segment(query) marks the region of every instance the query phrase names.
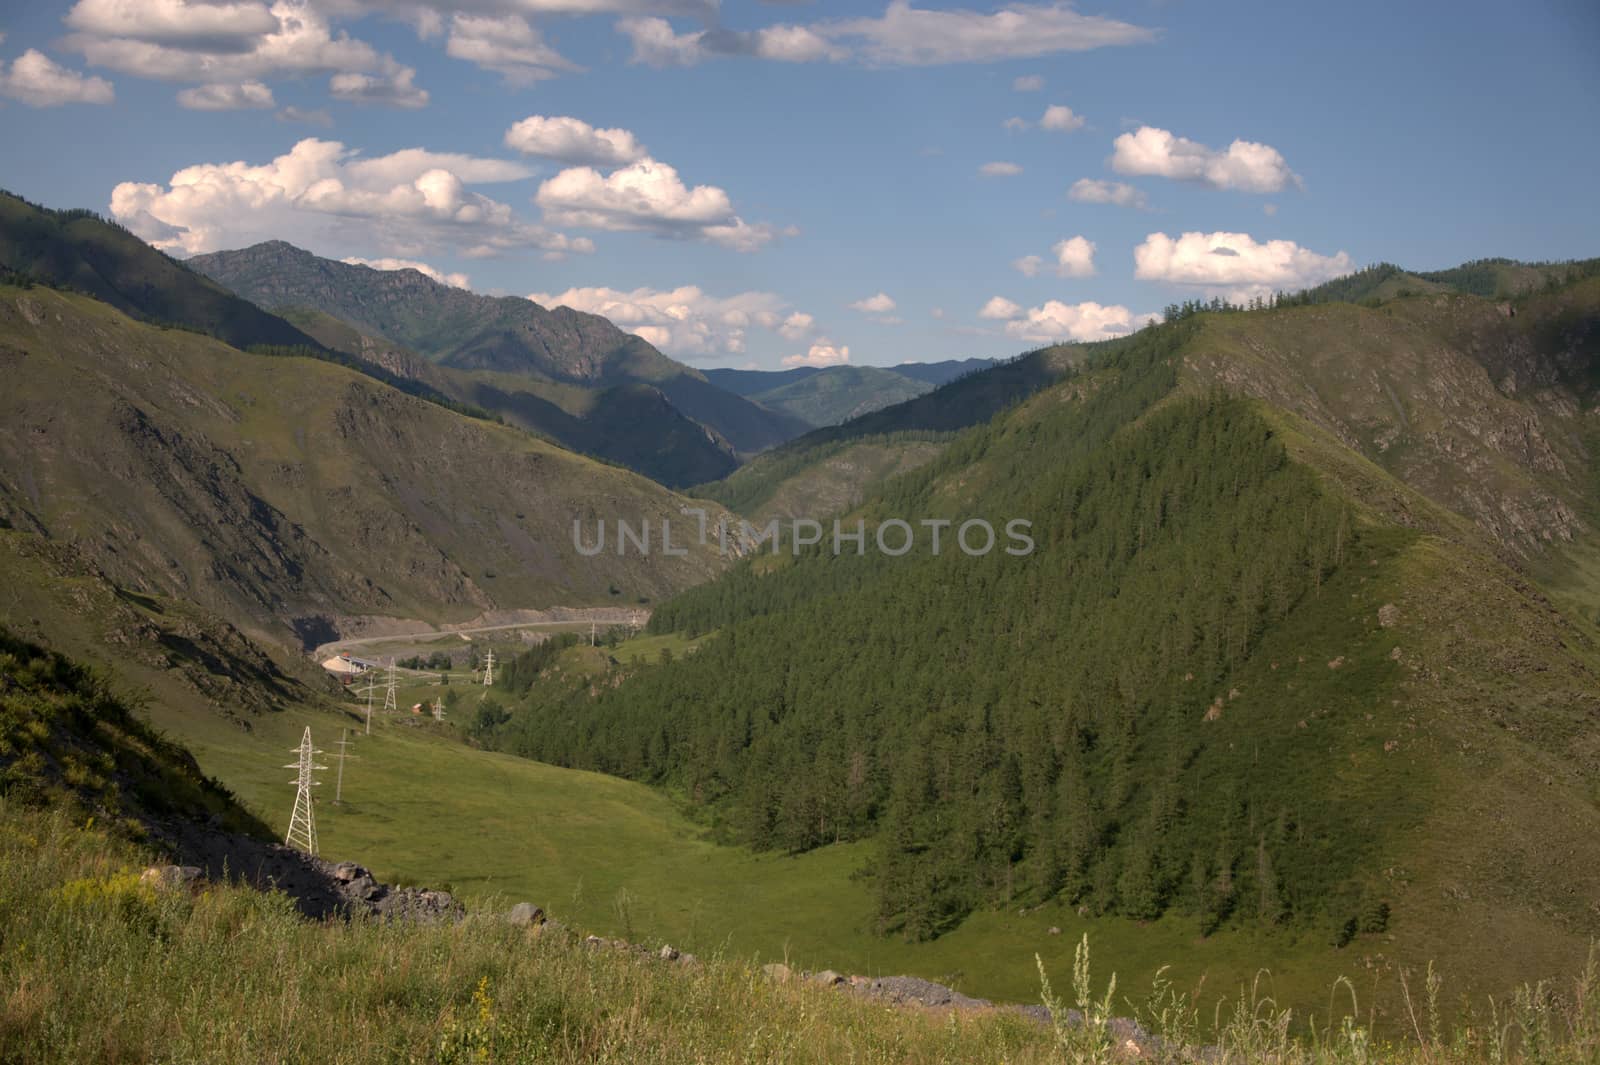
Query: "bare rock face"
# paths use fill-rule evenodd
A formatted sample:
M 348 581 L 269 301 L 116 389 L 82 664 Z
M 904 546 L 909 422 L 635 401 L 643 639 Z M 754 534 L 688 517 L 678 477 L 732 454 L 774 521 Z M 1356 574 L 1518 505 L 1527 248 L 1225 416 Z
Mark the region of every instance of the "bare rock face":
M 1469 519 L 1488 541 L 1510 557 L 1532 558 L 1583 533 L 1580 504 L 1586 493 L 1585 472 L 1593 462 L 1582 416 L 1588 362 L 1582 353 L 1592 338 L 1576 324 L 1568 331 L 1534 328 L 1532 318 L 1549 319 L 1550 313 L 1512 317 L 1486 301 L 1442 295 L 1372 310 L 1333 304 L 1261 319 L 1209 323 L 1185 357 L 1185 374 L 1198 383 L 1217 384 L 1290 412 L 1381 466 L 1425 498 Z M 1406 501 L 1380 496 L 1365 500 L 1399 523 L 1460 535 Z M 1360 495 L 1366 487 L 1358 475 L 1346 487 Z

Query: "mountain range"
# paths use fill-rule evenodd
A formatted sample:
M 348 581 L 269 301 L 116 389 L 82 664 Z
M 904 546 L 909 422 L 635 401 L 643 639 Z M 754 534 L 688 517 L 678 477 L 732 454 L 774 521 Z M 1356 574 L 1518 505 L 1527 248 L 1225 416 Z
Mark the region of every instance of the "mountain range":
M 750 871 L 783 857 L 870 898 L 870 917 L 828 934 L 931 950 L 1038 911 L 1124 936 L 1253 943 L 1326 971 L 1434 960 L 1474 990 L 1571 968 L 1600 927 L 1600 436 L 1600 265 L 1483 261 L 1432 273 L 1384 265 L 1261 306 L 1185 303 L 1137 334 L 1102 343 L 1053 345 L 1003 362 L 765 375 L 688 369 L 598 317 L 453 289 L 418 274 L 334 263 L 277 241 L 178 263 L 86 212 L 52 212 L 0 197 L 0 622 L 151 685 L 164 726 L 201 747 L 204 768 L 259 790 L 266 769 L 249 734 L 279 713 L 348 724 L 350 708 L 303 652 L 340 635 L 404 623 L 457 623 L 531 607 L 648 605 L 655 612 L 632 653 L 578 645 L 537 648 L 416 744 L 437 743 L 463 781 L 516 756 L 638 780 L 683 803 L 706 838 L 737 846 Z M 1022 557 L 917 543 L 903 556 L 793 543 L 741 559 L 686 538 L 683 555 L 578 551 L 573 526 L 607 518 L 688 525 L 696 507 L 715 519 L 811 517 L 876 534 L 893 523 L 1028 520 L 1035 548 Z M 393 826 L 352 817 L 373 848 L 398 848 Z M 580 861 L 605 868 L 605 811 Z M 465 807 L 445 786 L 430 800 L 441 825 Z M 447 873 L 451 846 L 423 859 Z
M 716 368 L 705 371 L 707 379 L 725 390 L 754 400 L 765 406 L 794 415 L 813 428 L 836 425 L 886 407 L 893 406 L 926 393 L 958 377 L 992 367 L 996 360 L 976 358 L 929 363 L 908 363 L 892 368 L 843 366 L 823 367 L 801 367 L 780 371 L 741 370 Z
M 741 457 L 764 450 L 806 429 L 807 423 L 718 388 L 701 373 L 667 358 L 640 337 L 625 333 L 604 318 L 563 307 L 547 309 L 525 298 L 483 296 L 437 282 L 412 269 L 382 270 L 325 259 L 282 242 L 268 242 L 241 250 L 194 256 L 187 265 L 243 297 L 297 323 L 320 342 L 428 383 L 446 394 L 573 448 L 626 464 L 664 482 L 679 485 L 712 478 L 734 468 Z

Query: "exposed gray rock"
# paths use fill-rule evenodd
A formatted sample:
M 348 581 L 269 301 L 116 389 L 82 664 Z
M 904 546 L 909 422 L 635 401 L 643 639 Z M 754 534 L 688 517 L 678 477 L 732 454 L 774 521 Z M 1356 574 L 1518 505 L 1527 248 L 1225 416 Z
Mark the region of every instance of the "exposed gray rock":
M 368 875 L 368 871 L 353 862 L 341 862 L 333 867 L 332 875 L 336 880 L 347 883 L 360 877 Z
M 527 902 L 520 902 L 512 907 L 507 916 L 509 923 L 520 926 L 530 926 L 545 923 L 545 914 L 541 907 Z

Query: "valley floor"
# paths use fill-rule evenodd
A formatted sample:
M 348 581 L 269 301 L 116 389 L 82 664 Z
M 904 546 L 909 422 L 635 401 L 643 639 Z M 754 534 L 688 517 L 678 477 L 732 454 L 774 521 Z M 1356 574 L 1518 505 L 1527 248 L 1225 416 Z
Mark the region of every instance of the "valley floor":
M 294 795 L 281 764 L 307 724 L 325 755 L 317 822 L 325 858 L 360 861 L 384 881 L 447 888 L 476 908 L 532 901 L 576 928 L 635 941 L 763 962 L 782 959 L 799 968 L 837 970 L 875 976 L 913 973 L 995 1001 L 1038 1002 L 1037 954 L 1053 972 L 1070 972 L 1076 941 L 1088 932 L 1100 957 L 1112 960 L 1122 986 L 1144 988 L 1163 965 L 1179 987 L 1203 985 L 1208 1003 L 1235 996 L 1271 958 L 1267 986 L 1277 1001 L 1301 1009 L 1326 1011 L 1328 986 L 1339 975 L 1353 980 L 1363 1001 L 1391 1002 L 1397 979 L 1380 956 L 1333 950 L 1312 936 L 1232 932 L 1201 938 L 1192 919 L 1172 917 L 1146 924 L 1115 918 L 1089 918 L 1055 902 L 1032 911 L 979 912 L 950 934 L 922 944 L 874 935 L 868 844 L 841 843 L 793 857 L 718 845 L 661 793 L 637 783 L 471 748 L 443 735 L 441 726 L 408 715 L 377 715 L 370 738 L 356 716 L 297 709 L 257 719 L 248 739 L 221 719 L 203 729 L 192 715 L 167 723 L 153 706 L 156 724 L 179 730 L 207 772 L 219 777 L 275 829 L 286 827 Z M 352 737 L 343 778 L 343 805 L 332 803 L 337 740 L 344 728 Z

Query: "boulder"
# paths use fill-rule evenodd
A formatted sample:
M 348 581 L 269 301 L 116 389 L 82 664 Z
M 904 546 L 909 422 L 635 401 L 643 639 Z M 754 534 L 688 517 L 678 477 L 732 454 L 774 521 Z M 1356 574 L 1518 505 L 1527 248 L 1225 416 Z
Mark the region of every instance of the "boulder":
M 813 982 L 831 987 L 847 983 L 847 977 L 833 970 L 829 969 L 812 974 L 810 978 Z
M 669 961 L 674 961 L 678 959 L 681 953 L 669 945 L 663 945 L 657 955 L 662 959 Z
M 762 971 L 767 977 L 775 982 L 788 982 L 793 974 L 787 965 L 780 963 L 770 963 L 762 966 Z
M 345 893 L 363 901 L 371 901 L 382 893 L 382 887 L 369 875 L 362 874 L 347 882 L 341 890 Z
M 194 890 L 198 888 L 203 880 L 203 872 L 200 868 L 193 866 L 166 865 L 147 868 L 141 875 L 140 881 L 163 889 L 176 889 L 185 888 Z
M 527 902 L 520 902 L 512 907 L 507 916 L 509 923 L 520 926 L 536 926 L 545 922 L 545 914 L 541 907 Z
M 332 878 L 341 883 L 348 883 L 361 877 L 371 876 L 367 870 L 352 862 L 340 862 L 334 866 L 331 872 Z

